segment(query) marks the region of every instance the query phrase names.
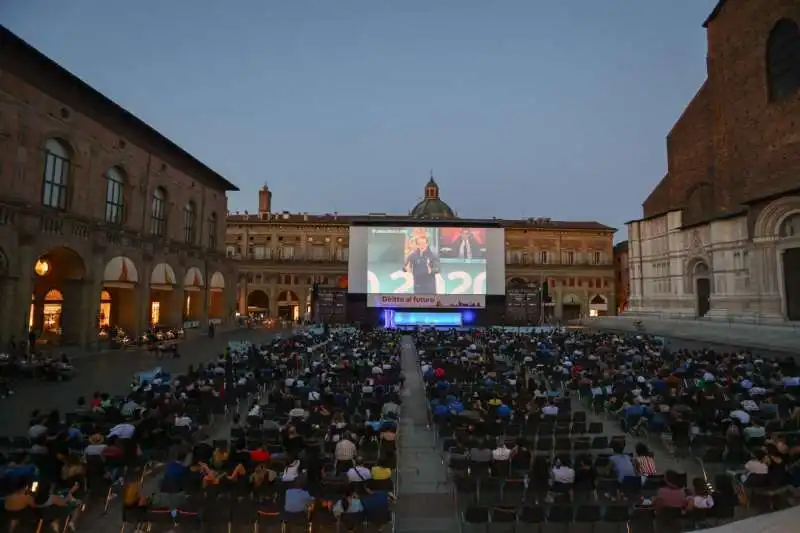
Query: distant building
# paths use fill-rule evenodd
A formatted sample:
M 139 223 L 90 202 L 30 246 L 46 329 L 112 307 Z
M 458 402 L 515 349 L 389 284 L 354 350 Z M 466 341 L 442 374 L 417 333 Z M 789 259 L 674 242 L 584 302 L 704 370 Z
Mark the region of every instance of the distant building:
M 782 0 L 740 1 L 720 1 L 705 23 L 708 41 L 707 78 L 667 136 L 668 172 L 643 203 L 643 218 L 628 223 L 630 274 L 630 311 L 680 317 L 701 317 L 731 321 L 786 323 L 800 320 L 800 89 L 800 3 Z
M 365 215 L 291 213 L 273 209 L 271 190 L 264 186 L 259 192 L 258 213 L 229 213 L 226 242 L 228 257 L 240 259 L 239 311 L 243 314 L 258 312 L 293 320 L 311 318 L 311 290 L 316 283 L 323 287 L 347 287 L 347 266 L 349 251 L 349 227 L 355 218 L 363 223 Z M 506 241 L 505 260 L 507 287 L 548 284 L 550 303 L 545 305 L 545 317 L 567 320 L 590 315 L 613 314 L 616 307 L 613 255 L 614 229 L 596 222 L 555 221 L 545 218 L 493 219 L 486 221 L 504 226 Z M 457 218 L 455 211 L 441 199 L 438 185 L 432 177 L 424 186 L 424 197 L 408 214 L 389 218 L 416 224 L 427 219 L 438 221 Z M 512 318 L 509 311 L 508 321 L 537 322 L 539 317 L 528 316 Z M 386 219 L 387 214 L 370 214 L 377 220 Z
M 235 186 L 169 140 L 0 25 L 0 267 L 0 340 L 27 340 L 29 327 L 38 332 L 40 342 L 89 346 L 102 339 L 111 325 L 139 335 L 154 324 L 176 327 L 205 327 L 208 323 L 234 320 L 235 265 L 225 257 L 223 243 L 227 191 L 236 190 Z
M 615 300 L 617 304 L 616 313 L 620 314 L 626 310 L 628 305 L 628 296 L 630 293 L 630 276 L 628 258 L 628 241 L 623 241 L 614 246 L 613 252 L 614 256 L 615 285 L 616 291 L 616 295 Z

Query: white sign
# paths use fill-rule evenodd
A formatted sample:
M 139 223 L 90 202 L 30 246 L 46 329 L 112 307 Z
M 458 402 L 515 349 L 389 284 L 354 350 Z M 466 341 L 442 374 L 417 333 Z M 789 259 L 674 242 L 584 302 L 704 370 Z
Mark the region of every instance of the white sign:
M 222 319 L 220 318 L 210 318 L 209 321 L 210 324 L 213 324 L 218 325 L 222 323 Z
M 199 321 L 185 321 L 183 325 L 183 329 L 192 329 L 199 328 L 200 324 Z
M 485 295 L 466 295 L 462 294 L 444 295 L 417 295 L 395 294 L 375 294 L 367 296 L 368 300 L 367 302 L 369 307 L 389 308 L 429 308 L 468 309 L 485 308 Z

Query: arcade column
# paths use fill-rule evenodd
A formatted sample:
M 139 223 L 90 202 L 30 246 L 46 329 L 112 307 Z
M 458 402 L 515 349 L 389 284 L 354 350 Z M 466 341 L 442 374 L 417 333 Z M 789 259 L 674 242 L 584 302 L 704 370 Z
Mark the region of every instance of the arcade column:
M 97 348 L 98 344 L 98 317 L 100 310 L 100 296 L 103 285 L 102 277 L 98 276 L 97 280 L 92 279 L 83 281 L 80 288 L 82 292 L 80 304 L 81 309 L 80 318 L 81 322 L 80 327 L 80 344 L 92 350 Z
M 238 311 L 241 316 L 247 316 L 247 303 L 248 285 L 245 277 L 242 277 L 237 285 L 238 289 Z
M 23 340 L 27 341 L 29 329 L 29 320 L 32 294 L 34 285 L 32 277 L 34 265 L 36 261 L 36 255 L 31 245 L 21 245 L 18 251 L 18 266 L 20 274 L 16 281 L 13 293 L 10 297 L 14 299 L 12 309 L 13 316 L 7 318 L 3 316 L 3 320 L 10 320 L 10 332 L 14 335 L 18 342 Z

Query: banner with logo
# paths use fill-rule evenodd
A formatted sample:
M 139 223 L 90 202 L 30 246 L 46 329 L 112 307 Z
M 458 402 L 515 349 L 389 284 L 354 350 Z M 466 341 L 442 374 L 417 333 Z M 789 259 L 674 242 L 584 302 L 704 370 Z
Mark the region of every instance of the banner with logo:
M 401 294 L 372 294 L 367 296 L 367 303 L 369 307 L 388 308 L 431 308 L 454 309 L 473 309 L 485 307 L 485 295 L 461 295 L 457 294 L 443 295 L 423 295 Z

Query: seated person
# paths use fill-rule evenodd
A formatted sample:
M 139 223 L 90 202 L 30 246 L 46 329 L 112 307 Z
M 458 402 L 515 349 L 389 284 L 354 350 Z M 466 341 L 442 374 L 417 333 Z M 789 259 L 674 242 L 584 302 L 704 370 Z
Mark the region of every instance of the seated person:
M 392 470 L 390 466 L 390 462 L 387 457 L 382 457 L 377 463 L 371 470 L 371 476 L 373 480 L 386 480 L 391 478 L 392 474 Z
M 28 483 L 22 478 L 14 478 L 11 487 L 12 492 L 4 497 L 4 506 L 9 524 L 8 529 L 9 533 L 13 533 L 19 524 L 21 518 L 26 511 L 33 510 L 36 506 L 33 495 L 30 492 Z
M 625 477 L 638 475 L 635 468 L 631 457 L 624 453 L 624 444 L 615 441 L 613 448 L 613 454 L 609 459 L 612 469 L 618 480 L 621 483 Z
M 284 512 L 290 514 L 300 513 L 308 511 L 315 500 L 303 487 L 302 480 L 295 480 L 292 484 L 290 488 L 286 490 L 284 501 Z
M 678 474 L 673 471 L 669 470 L 664 474 L 665 485 L 658 490 L 656 495 L 654 504 L 657 515 L 662 514 L 665 509 L 675 509 L 682 510 L 686 508 L 687 504 L 687 497 L 685 489 L 681 487 Z
M 364 508 L 358 494 L 355 490 L 352 490 L 347 493 L 345 497 L 338 501 L 337 501 L 332 510 L 335 517 L 340 518 L 345 514 L 352 515 L 364 513 Z

